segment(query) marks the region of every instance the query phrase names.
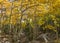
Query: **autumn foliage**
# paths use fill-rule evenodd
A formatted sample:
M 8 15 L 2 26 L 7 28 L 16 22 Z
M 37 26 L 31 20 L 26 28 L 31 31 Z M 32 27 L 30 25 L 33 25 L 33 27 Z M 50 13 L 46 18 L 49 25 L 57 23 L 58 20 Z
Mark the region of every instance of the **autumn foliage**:
M 20 31 L 25 31 L 25 29 L 27 29 L 26 32 L 28 32 L 30 30 L 30 34 L 32 31 L 33 30 L 33 33 L 34 33 L 33 36 L 37 37 L 35 35 L 38 35 L 39 33 L 38 30 L 41 30 L 41 29 L 45 31 L 45 30 L 52 30 L 52 31 L 57 32 L 57 31 L 60 31 L 59 27 L 60 28 L 60 0 L 16 0 L 14 1 L 14 0 L 11 1 L 11 0 L 9 1 L 9 0 L 0 0 L 0 28 L 3 28 L 3 29 L 1 29 L 5 33 L 5 32 L 7 33 L 10 32 L 10 29 L 12 34 L 12 29 L 14 33 L 16 34 L 15 32 L 17 32 L 17 31 L 20 32 Z M 29 34 L 29 33 L 26 33 Z M 14 30 L 14 29 L 16 29 Z M 28 30 L 28 29 L 30 29 Z M 6 30 L 5 30 L 6 29 Z M 3 30 L 4 30 L 4 31 Z M 28 30 L 28 31 L 27 31 Z M 37 31 L 37 32 L 36 31 Z M 36 33 L 35 32 L 36 32 Z M 37 34 L 36 34 L 37 33 Z

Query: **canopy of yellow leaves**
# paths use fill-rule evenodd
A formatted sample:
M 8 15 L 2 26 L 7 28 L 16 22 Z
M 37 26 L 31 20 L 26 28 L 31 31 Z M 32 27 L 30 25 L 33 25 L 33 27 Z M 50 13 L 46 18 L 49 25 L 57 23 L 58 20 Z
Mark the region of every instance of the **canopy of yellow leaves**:
M 8 0 L 0 0 L 0 7 L 2 10 L 0 10 L 0 12 L 1 13 L 0 16 L 2 20 L 1 20 L 1 24 L 9 24 L 9 23 L 15 25 L 17 22 L 18 21 L 21 22 L 22 21 L 22 27 L 25 27 L 26 26 L 26 23 L 27 21 L 22 21 L 23 18 L 24 20 L 28 20 L 28 21 L 32 27 L 34 27 L 34 21 L 36 21 L 35 24 L 38 24 L 40 27 L 41 25 L 45 25 L 45 22 L 46 22 L 45 17 L 47 20 L 48 21 L 48 19 L 50 19 L 54 21 L 54 24 L 56 24 L 55 26 L 56 26 L 58 21 L 57 21 L 57 18 L 56 15 L 60 15 L 60 0 L 25 0 L 23 1 L 23 0 L 17 0 L 17 1 L 10 2 Z M 45 26 L 45 28 L 54 29 L 55 27 L 51 26 L 51 25 L 47 25 L 47 26 Z M 5 17 L 2 12 L 6 12 L 4 13 L 5 14 Z M 47 16 L 45 16 L 49 14 L 50 17 Z M 6 18 L 4 19 L 4 17 Z M 5 9 L 2 9 L 5 8 Z M 1 12 L 1 11 L 3 11 Z M 36 23 L 36 22 L 38 22 Z M 60 18 L 59 18 L 60 19 Z M 29 19 L 29 20 L 28 20 Z M 21 21 L 20 20 L 21 20 Z M 59 26 L 59 25 L 58 26 Z

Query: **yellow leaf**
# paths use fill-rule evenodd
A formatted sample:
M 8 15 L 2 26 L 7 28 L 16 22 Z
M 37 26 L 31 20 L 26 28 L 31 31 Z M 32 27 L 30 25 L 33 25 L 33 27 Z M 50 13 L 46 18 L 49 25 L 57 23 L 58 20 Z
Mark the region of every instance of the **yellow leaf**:
M 9 8 L 12 7 L 12 3 L 6 2 L 4 2 L 3 5 L 5 8 Z
M 0 2 L 3 2 L 5 0 L 0 0 Z
M 51 25 L 46 25 L 45 28 L 50 29 L 54 29 L 55 27 Z

